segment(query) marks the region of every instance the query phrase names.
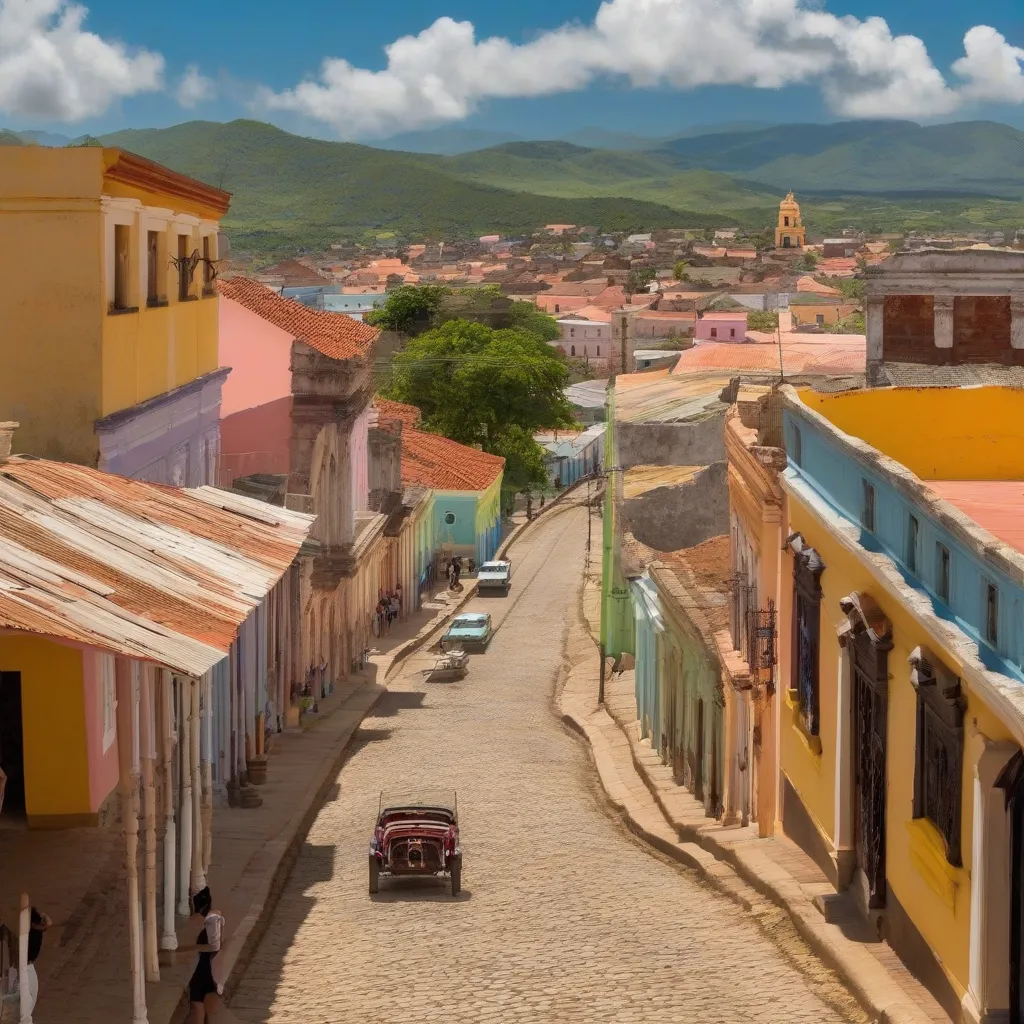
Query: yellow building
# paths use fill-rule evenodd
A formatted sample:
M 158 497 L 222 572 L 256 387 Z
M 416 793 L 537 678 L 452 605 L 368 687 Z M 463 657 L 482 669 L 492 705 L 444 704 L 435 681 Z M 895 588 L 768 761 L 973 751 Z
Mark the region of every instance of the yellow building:
M 789 465 L 782 478 L 788 541 L 781 571 L 780 690 L 785 698 L 779 736 L 783 825 L 870 920 L 955 1020 L 1022 1020 L 1009 979 L 1021 971 L 1021 930 L 1024 919 L 1024 672 L 1024 634 L 1019 627 L 1024 578 L 1024 393 L 1010 388 L 881 390 L 825 395 L 785 388 L 784 432 Z
M 861 307 L 854 303 L 821 301 L 817 302 L 795 302 L 791 300 L 789 309 L 792 314 L 794 326 L 812 325 L 823 326 L 832 326 L 853 316 Z
M 68 148 L 6 147 L 0 166 L 0 270 L 5 287 L 0 292 L 0 418 L 20 421 L 16 450 L 166 483 L 212 483 L 217 456 L 220 385 L 228 371 L 218 369 L 218 300 L 214 286 L 220 220 L 227 210 L 230 195 L 120 149 L 93 147 Z
M 794 194 L 790 192 L 780 204 L 779 216 L 775 236 L 775 242 L 776 248 L 803 248 L 806 242 L 805 233 L 799 205 L 794 198 Z

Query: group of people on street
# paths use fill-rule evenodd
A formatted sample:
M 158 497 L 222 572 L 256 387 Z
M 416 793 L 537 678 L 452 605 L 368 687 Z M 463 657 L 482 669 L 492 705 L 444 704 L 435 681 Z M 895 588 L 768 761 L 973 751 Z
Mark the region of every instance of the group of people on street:
M 374 635 L 379 637 L 390 631 L 391 626 L 400 618 L 402 610 L 402 592 L 401 583 L 392 591 L 381 591 L 374 613 L 373 630 Z
M 189 1024 L 203 1024 L 219 1008 L 223 990 L 223 980 L 217 959 L 224 939 L 225 919 L 214 907 L 208 886 L 192 895 L 190 902 L 193 916 L 202 918 L 203 926 L 193 946 L 178 946 L 178 952 L 194 951 L 199 955 L 188 985 L 190 1009 Z M 4 925 L 0 925 L 0 994 L 3 998 L 0 1008 L 0 1021 L 13 1023 L 31 1016 L 38 1000 L 39 987 L 35 964 L 41 952 L 44 933 L 54 925 L 49 916 L 33 906 L 31 910 L 30 927 L 27 939 L 27 965 L 25 974 L 27 998 L 27 1005 L 22 1005 L 22 989 L 18 973 L 17 937 Z

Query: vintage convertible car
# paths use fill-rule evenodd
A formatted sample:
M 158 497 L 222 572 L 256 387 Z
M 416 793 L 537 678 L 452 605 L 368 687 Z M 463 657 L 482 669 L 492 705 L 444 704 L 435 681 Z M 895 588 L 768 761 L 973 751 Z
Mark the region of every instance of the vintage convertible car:
M 458 896 L 461 888 L 462 855 L 460 846 L 456 795 L 452 793 L 420 792 L 412 795 L 381 795 L 376 825 L 369 849 L 369 893 L 377 893 L 380 877 L 423 876 L 449 876 L 452 896 Z
M 468 612 L 457 615 L 452 621 L 440 642 L 440 648 L 442 652 L 468 649 L 472 647 L 483 649 L 489 644 L 493 633 L 492 623 L 490 613 Z
M 511 563 L 506 560 L 497 560 L 482 564 L 478 571 L 477 579 L 478 591 L 500 590 L 508 595 L 510 589 L 511 571 Z

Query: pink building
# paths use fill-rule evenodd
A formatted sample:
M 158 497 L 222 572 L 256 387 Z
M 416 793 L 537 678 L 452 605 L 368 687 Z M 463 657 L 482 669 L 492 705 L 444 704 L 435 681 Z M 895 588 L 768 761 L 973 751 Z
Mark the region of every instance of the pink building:
M 746 338 L 747 328 L 747 312 L 724 312 L 716 311 L 704 313 L 696 322 L 694 326 L 694 337 L 696 341 L 744 342 Z
M 306 346 L 331 359 L 341 361 L 363 357 L 380 331 L 345 315 L 312 309 L 290 299 L 282 298 L 254 280 L 236 278 L 218 283 L 221 295 L 219 319 L 220 366 L 232 368 L 223 389 L 221 409 L 221 486 L 230 487 L 235 480 L 256 475 L 287 476 L 292 469 L 293 410 L 298 396 L 293 395 L 293 351 L 296 345 Z M 348 443 L 348 469 L 353 509 L 365 508 L 368 476 L 367 437 L 370 413 L 369 400 L 354 415 Z

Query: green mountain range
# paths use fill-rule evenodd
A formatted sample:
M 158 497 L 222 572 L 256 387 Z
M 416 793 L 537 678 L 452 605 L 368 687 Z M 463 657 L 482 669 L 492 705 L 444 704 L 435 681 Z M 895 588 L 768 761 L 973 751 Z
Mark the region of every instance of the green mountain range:
M 104 144 L 121 146 L 234 193 L 227 225 L 237 249 L 277 251 L 390 232 L 409 238 L 523 233 L 549 222 L 589 224 L 608 230 L 737 225 L 759 230 L 773 224 L 780 195 L 795 188 L 812 232 L 828 233 L 850 225 L 874 231 L 991 228 L 1012 231 L 1024 223 L 1024 133 L 998 123 L 972 122 L 924 127 L 908 122 L 848 122 L 831 125 L 785 125 L 688 135 L 646 150 L 596 149 L 563 142 L 511 142 L 474 152 L 450 155 L 404 152 L 298 137 L 261 122 L 235 121 L 227 124 L 192 122 L 165 129 L 123 131 L 101 138 Z

